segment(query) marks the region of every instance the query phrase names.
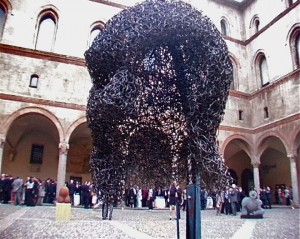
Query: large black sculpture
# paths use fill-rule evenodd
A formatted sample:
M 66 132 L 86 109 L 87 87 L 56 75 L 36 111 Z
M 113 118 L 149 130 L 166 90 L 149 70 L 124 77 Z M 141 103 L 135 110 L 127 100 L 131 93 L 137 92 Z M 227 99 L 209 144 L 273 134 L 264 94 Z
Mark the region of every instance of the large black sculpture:
M 124 10 L 108 21 L 102 33 L 97 36 L 92 45 L 85 53 L 86 62 L 93 84 L 88 100 L 87 111 L 88 124 L 92 132 L 93 148 L 90 162 L 92 177 L 96 190 L 105 202 L 114 193 L 120 200 L 124 187 L 124 183 L 133 180 L 151 184 L 172 180 L 172 178 L 193 181 L 197 175 L 201 175 L 202 184 L 210 188 L 214 187 L 219 188 L 228 183 L 227 169 L 218 151 L 216 136 L 219 125 L 222 119 L 232 77 L 232 68 L 226 45 L 219 32 L 209 19 L 189 4 L 179 1 L 148 0 L 131 8 Z

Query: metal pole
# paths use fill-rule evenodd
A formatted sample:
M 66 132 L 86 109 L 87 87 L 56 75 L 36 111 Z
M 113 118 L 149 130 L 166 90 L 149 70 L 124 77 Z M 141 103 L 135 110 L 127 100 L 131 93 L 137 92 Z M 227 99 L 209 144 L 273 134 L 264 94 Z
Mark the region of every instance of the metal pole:
M 177 232 L 177 239 L 180 239 L 179 221 L 180 217 L 179 219 L 180 214 L 180 210 L 179 212 L 180 208 L 177 200 L 176 202 L 176 218 Z

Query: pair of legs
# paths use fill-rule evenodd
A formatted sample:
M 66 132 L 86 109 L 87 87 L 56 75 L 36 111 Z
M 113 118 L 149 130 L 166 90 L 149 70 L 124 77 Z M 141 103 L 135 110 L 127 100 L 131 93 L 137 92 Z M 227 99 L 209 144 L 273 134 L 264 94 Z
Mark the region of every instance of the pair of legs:
M 221 201 L 220 204 L 219 202 L 216 208 L 216 215 L 221 215 L 221 211 L 223 204 Z
M 112 218 L 113 208 L 113 204 L 111 203 L 103 203 L 102 206 L 102 219 L 105 220 L 108 218 L 110 221 Z
M 170 220 L 175 219 L 176 219 L 176 205 L 174 204 L 170 204 L 169 208 L 170 212 Z

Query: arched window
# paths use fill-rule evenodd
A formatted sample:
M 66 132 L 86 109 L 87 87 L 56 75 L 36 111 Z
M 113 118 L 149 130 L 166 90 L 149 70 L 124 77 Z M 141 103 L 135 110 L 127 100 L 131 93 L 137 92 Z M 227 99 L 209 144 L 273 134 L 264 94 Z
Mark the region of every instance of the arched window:
M 293 0 L 286 0 L 286 7 L 288 8 L 293 4 Z
M 250 27 L 252 35 L 253 34 L 257 33 L 260 29 L 260 20 L 258 16 L 259 15 L 254 15 L 251 20 L 250 23 Z
M 265 86 L 269 84 L 269 79 L 268 68 L 266 59 L 264 55 L 263 55 L 258 58 L 260 58 L 259 61 L 259 71 L 261 83 L 262 86 Z
M 228 24 L 225 19 L 222 19 L 220 23 L 221 27 L 221 32 L 223 35 L 228 36 Z
M 0 1 L 0 39 L 1 39 L 3 32 L 6 19 L 7 14 L 7 10 L 6 9 L 1 3 Z
M 257 32 L 261 29 L 259 29 L 260 23 L 260 22 L 258 18 L 256 20 L 255 18 L 254 25 L 255 29 L 254 27 L 256 33 Z
M 230 85 L 230 90 L 236 90 L 238 87 L 238 76 L 237 65 L 235 61 L 236 60 L 234 60 L 230 57 L 232 65 L 233 71 L 233 79 Z
M 89 48 L 92 44 L 94 40 L 103 30 L 105 26 L 105 25 L 102 21 L 99 21 L 95 22 L 91 25 L 88 40 L 87 45 Z
M 295 58 L 296 56 L 296 64 L 298 69 L 300 66 L 300 33 L 299 33 L 296 38 L 295 43 L 296 53 Z
M 91 46 L 94 40 L 99 33 L 101 33 L 103 28 L 98 26 L 94 27 L 90 33 L 89 46 Z
M 56 19 L 53 14 L 49 13 L 47 13 L 40 17 L 38 27 L 38 31 L 36 41 L 36 49 L 39 50 L 48 51 L 52 51 L 54 46 L 55 38 L 56 33 L 57 23 Z
M 296 69 L 300 67 L 300 24 L 298 24 L 298 26 L 294 28 L 291 32 L 289 41 L 290 43 L 290 47 L 292 59 L 293 65 L 293 69 Z

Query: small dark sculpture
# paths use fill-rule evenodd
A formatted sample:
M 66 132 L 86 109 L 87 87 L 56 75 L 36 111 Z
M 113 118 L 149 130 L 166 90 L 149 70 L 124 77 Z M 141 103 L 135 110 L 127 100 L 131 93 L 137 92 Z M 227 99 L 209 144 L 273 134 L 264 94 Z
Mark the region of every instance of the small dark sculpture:
M 232 77 L 232 68 L 226 45 L 220 33 L 209 19 L 189 4 L 179 1 L 148 0 L 131 8 L 124 10 L 107 22 L 105 29 L 97 36 L 92 45 L 85 54 L 86 62 L 93 84 L 88 100 L 87 111 L 88 126 L 90 127 L 93 141 L 93 149 L 90 162 L 95 189 L 103 200 L 110 197 L 110 187 L 114 188 L 115 197 L 121 200 L 125 182 L 134 181 L 142 186 L 146 182 L 153 185 L 157 182 L 166 183 L 173 179 L 191 182 L 200 174 L 204 186 L 212 188 L 220 188 L 227 184 L 229 179 L 226 167 L 218 151 L 216 136 L 219 125 L 222 119 Z
M 241 218 L 262 218 L 265 211 L 264 210 L 261 206 L 262 206 L 262 202 L 261 200 L 257 198 L 257 192 L 255 191 L 250 191 L 249 193 L 249 197 L 247 197 L 243 198 L 242 203 L 242 207 Z

